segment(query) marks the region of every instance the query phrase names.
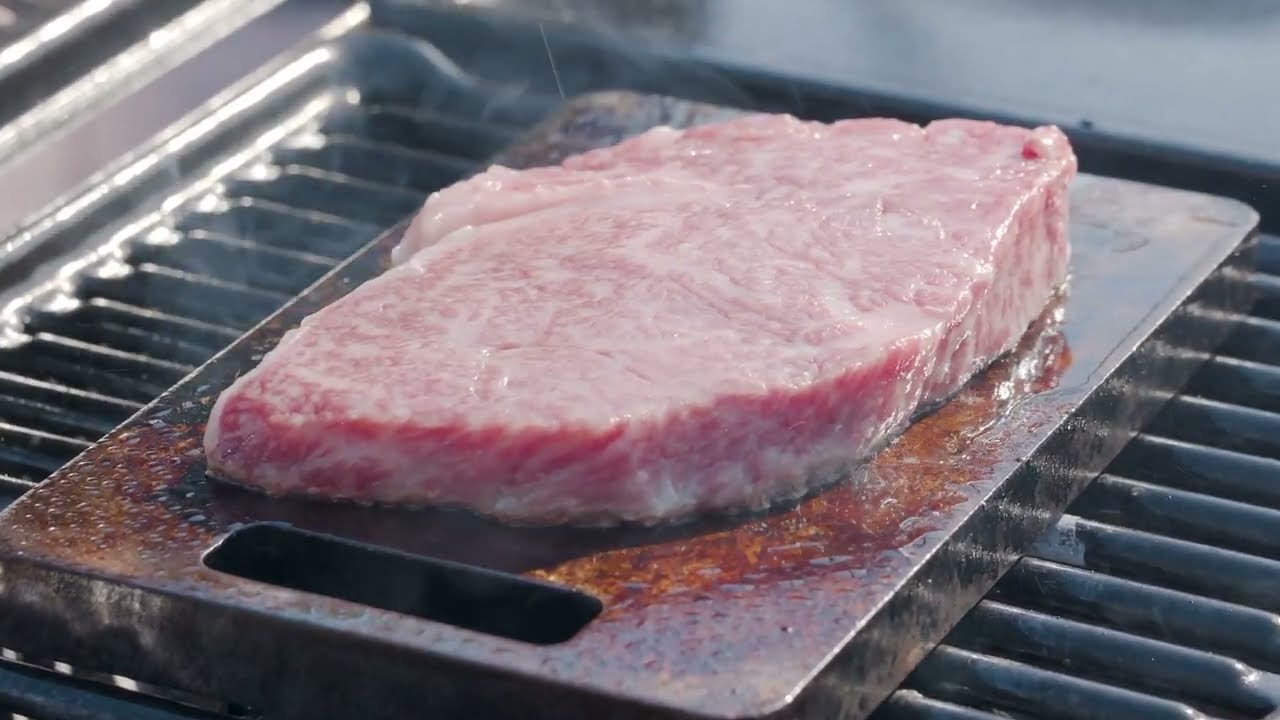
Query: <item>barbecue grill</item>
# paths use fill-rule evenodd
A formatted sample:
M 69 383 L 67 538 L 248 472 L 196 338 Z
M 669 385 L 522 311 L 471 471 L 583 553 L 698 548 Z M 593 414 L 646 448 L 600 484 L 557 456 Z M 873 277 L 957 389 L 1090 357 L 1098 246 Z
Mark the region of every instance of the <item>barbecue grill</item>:
M 353 6 L 286 64 L 265 69 L 207 106 L 168 137 L 125 158 L 67 205 L 54 206 L 26 229 L 29 264 L 4 269 L 9 347 L 0 352 L 0 493 L 19 496 L 415 208 L 427 193 L 472 171 L 560 106 L 560 95 L 621 86 L 740 106 L 790 110 L 818 118 L 881 112 L 916 119 L 953 112 L 954 102 L 914 102 L 795 81 L 663 52 L 634 50 L 568 28 L 398 3 Z M 1277 607 L 1280 442 L 1280 240 L 1262 237 L 1251 282 L 1259 300 L 1219 351 L 1037 544 L 879 709 L 876 718 L 1141 717 L 1263 718 L 1280 707 Z M 32 717 L 242 717 L 256 714 L 230 698 L 206 698 L 129 681 L 130 667 L 104 668 L 118 677 L 9 651 L 0 667 L 0 710 Z M 1085 169 L 1242 196 L 1262 209 L 1265 229 L 1278 212 L 1268 167 L 1119 140 L 1093 128 L 1074 133 Z M 394 78 L 378 81 L 355 70 L 390 51 Z M 541 71 L 547 48 L 555 47 L 559 78 Z M 502 44 L 515 57 L 496 64 L 487 49 Z M 205 148 L 194 157 L 173 150 L 195 144 Z M 40 646 L 28 636 L 12 644 Z M 248 87 L 272 89 L 247 97 Z

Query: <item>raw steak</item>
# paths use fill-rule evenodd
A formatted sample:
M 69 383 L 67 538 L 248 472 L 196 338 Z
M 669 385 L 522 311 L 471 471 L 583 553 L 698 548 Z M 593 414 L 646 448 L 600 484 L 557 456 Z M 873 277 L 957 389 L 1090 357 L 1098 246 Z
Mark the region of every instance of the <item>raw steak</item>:
M 759 115 L 685 131 L 660 129 L 549 168 L 515 171 L 497 167 L 431 196 L 394 255 L 398 265 L 307 320 L 216 401 L 204 443 L 213 475 L 269 492 L 416 505 L 457 505 L 519 524 L 653 522 L 709 511 L 757 508 L 803 493 L 849 461 L 863 459 L 905 426 L 915 410 L 950 397 L 976 372 L 1013 346 L 1067 276 L 1067 190 L 1077 165 L 1067 139 L 1055 128 L 1024 129 L 959 119 L 926 126 L 877 119 L 808 124 L 787 116 Z

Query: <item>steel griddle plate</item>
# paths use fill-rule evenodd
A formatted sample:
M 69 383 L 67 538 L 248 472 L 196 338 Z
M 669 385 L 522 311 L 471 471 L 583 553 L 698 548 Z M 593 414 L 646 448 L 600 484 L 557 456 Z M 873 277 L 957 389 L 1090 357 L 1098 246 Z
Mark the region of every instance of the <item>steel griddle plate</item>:
M 474 717 L 864 717 L 1054 519 L 1218 343 L 1250 299 L 1244 282 L 1257 215 L 1236 201 L 1083 175 L 1073 187 L 1073 279 L 1070 295 L 1029 333 L 1022 346 L 844 483 L 772 515 L 654 530 L 514 530 L 453 512 L 409 512 L 268 499 L 206 482 L 200 446 L 206 414 L 216 395 L 292 325 L 382 269 L 400 230 L 393 230 L 0 515 L 0 640 L 20 650 L 250 705 L 273 717 L 410 717 L 459 711 Z M 272 520 L 402 551 L 548 580 L 590 593 L 604 602 L 602 614 L 565 643 L 535 645 L 230 576 L 202 566 L 202 556 L 234 527 Z M 578 100 L 502 159 L 513 165 L 546 164 L 573 150 L 607 143 L 659 123 L 686 125 L 732 114 L 728 110 L 651 97 L 607 93 Z

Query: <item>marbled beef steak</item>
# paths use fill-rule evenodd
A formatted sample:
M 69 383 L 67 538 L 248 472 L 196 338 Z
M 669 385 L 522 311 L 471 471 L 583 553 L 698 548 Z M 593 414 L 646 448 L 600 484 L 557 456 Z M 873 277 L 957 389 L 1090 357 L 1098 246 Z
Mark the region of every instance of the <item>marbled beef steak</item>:
M 217 400 L 204 441 L 212 475 L 271 493 L 414 505 L 457 505 L 511 522 L 597 524 L 664 521 L 710 511 L 754 509 L 803 493 L 841 464 L 864 457 L 902 429 L 917 410 L 945 399 L 1018 340 L 1068 275 L 1067 192 L 1077 164 L 1066 137 L 1056 128 L 1026 129 L 966 120 L 939 121 L 925 127 L 879 118 L 816 124 L 778 115 L 756 115 L 684 131 L 663 128 L 546 168 L 517 171 L 496 167 L 431 196 L 395 253 L 396 266 L 305 321 Z

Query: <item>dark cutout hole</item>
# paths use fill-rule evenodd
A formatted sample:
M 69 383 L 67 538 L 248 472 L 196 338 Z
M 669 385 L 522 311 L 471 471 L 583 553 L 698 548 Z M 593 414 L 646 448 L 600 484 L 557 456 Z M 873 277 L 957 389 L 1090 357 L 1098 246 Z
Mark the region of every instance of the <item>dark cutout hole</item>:
M 243 578 L 383 609 L 523 642 L 546 645 L 567 641 L 602 611 L 601 601 L 584 593 L 514 575 L 404 553 L 301 530 L 283 524 L 263 523 L 238 529 L 205 555 L 204 562 L 209 568 Z

